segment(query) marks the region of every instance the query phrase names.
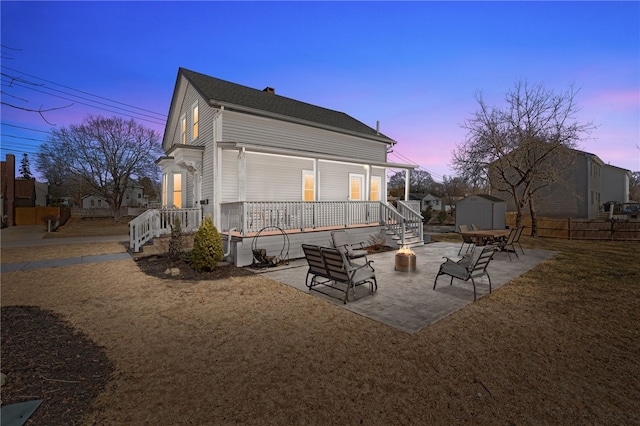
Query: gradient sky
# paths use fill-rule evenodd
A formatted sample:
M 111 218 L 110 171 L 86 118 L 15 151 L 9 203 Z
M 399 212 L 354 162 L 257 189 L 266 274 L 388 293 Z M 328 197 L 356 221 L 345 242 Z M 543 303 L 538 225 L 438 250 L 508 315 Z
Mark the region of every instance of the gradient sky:
M 418 164 L 438 181 L 455 174 L 450 165 L 452 151 L 467 135 L 460 126 L 478 107 L 475 95 L 480 92 L 489 104 L 501 106 L 505 94 L 518 80 L 544 84 L 547 89 L 564 92 L 573 83 L 580 91 L 576 100 L 581 108 L 578 119 L 582 122 L 593 121 L 598 127 L 580 147 L 598 156 L 607 163 L 634 171 L 640 171 L 640 2 L 15 2 L 1 1 L 2 101 L 34 110 L 72 106 L 42 114 L 57 127 L 80 123 L 87 114 L 114 115 L 103 108 L 138 118 L 139 122 L 162 133 L 179 66 L 257 89 L 273 86 L 280 95 L 346 113 L 374 128 L 379 119 L 381 131 L 398 142 L 389 161 Z M 14 152 L 18 164 L 23 152 L 30 154 L 33 173 L 37 147 L 51 128 L 38 114 L 2 105 L 2 134 L 1 157 Z

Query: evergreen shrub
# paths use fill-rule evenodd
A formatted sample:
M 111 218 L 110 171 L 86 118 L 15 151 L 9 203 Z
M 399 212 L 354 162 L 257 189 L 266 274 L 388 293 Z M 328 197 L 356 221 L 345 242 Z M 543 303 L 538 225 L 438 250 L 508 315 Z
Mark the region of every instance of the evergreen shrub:
M 190 257 L 190 264 L 193 269 L 199 272 L 212 271 L 218 267 L 218 263 L 222 261 L 224 253 L 222 238 L 218 231 L 214 225 L 211 216 L 206 216 L 194 237 L 194 242 Z

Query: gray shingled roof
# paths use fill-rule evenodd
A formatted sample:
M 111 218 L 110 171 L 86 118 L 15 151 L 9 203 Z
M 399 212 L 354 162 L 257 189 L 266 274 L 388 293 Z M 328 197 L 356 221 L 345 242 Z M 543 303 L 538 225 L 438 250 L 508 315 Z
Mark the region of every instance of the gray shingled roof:
M 377 137 L 389 143 L 396 142 L 372 128 L 344 113 L 320 107 L 285 97 L 222 80 L 182 68 L 178 72 L 183 74 L 202 95 L 205 99 L 236 105 L 309 122 L 341 129 L 371 137 Z

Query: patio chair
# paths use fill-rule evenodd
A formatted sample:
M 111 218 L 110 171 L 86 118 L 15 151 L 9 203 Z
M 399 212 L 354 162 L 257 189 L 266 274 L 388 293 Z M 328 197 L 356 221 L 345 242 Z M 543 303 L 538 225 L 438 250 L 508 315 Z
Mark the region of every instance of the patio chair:
M 514 245 L 517 235 L 522 232 L 521 227 L 512 229 L 506 239 L 497 242 L 497 246 L 501 251 L 505 251 L 508 255 L 510 262 L 511 260 L 510 252 L 516 253 L 515 254 L 518 259 L 519 257 L 516 250 Z
M 473 246 L 475 245 L 475 239 L 472 237 L 462 235 L 463 242 L 458 253 L 459 256 L 466 243 L 467 245 L 467 249 L 464 253 L 468 253 L 469 249 Z M 469 232 L 468 226 L 466 225 L 459 225 L 459 229 L 461 233 L 468 232 Z
M 471 224 L 471 229 L 474 231 L 480 230 L 480 228 L 475 224 Z
M 368 253 L 365 247 L 363 242 L 352 244 L 350 241 L 348 233 L 345 231 L 332 231 L 331 234 L 332 243 L 333 247 L 346 254 L 350 261 L 351 260 L 361 258 L 365 258 L 366 262 L 366 256 Z
M 518 231 L 514 239 L 513 243 L 518 245 L 520 248 L 523 255 L 524 255 L 524 251 L 521 245 L 519 240 L 522 235 L 524 228 L 524 226 L 517 227 Z M 515 250 L 515 245 L 514 248 Z
M 436 289 L 437 282 L 439 275 L 449 275 L 451 278 L 450 285 L 452 285 L 454 278 L 464 281 L 472 280 L 474 292 L 474 301 L 477 299 L 476 290 L 475 279 L 483 276 L 487 276 L 489 283 L 489 294 L 492 290 L 492 286 L 490 277 L 487 270 L 488 265 L 497 249 L 495 246 L 486 246 L 481 249 L 475 249 L 470 259 L 463 259 L 457 262 L 445 257 L 446 261 L 441 265 L 435 279 L 433 289 Z

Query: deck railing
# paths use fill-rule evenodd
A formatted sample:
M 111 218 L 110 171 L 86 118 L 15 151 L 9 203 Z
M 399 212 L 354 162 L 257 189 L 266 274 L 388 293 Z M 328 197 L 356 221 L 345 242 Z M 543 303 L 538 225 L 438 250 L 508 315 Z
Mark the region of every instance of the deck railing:
M 382 202 L 362 201 L 293 202 L 233 202 L 221 204 L 221 232 L 228 231 L 233 228 L 242 236 L 259 232 L 265 228 L 276 227 L 286 231 L 309 231 L 315 229 L 348 227 L 362 225 L 385 225 L 400 238 L 403 244 L 408 231 L 422 239 L 422 216 L 404 205 L 401 213 L 393 207 Z M 180 218 L 181 227 L 184 232 L 196 232 L 202 221 L 202 210 L 197 208 L 190 209 L 154 209 L 148 210 L 130 222 L 130 249 L 138 253 L 143 245 L 154 238 L 171 233 L 171 226 L 176 216 Z
M 242 235 L 258 232 L 266 227 L 277 227 L 285 231 L 292 230 L 307 231 L 313 229 L 332 227 L 347 227 L 355 225 L 377 224 L 381 223 L 381 203 L 377 202 L 360 201 L 342 202 L 338 201 L 318 202 L 293 202 L 240 202 L 222 203 L 221 207 L 222 229 L 227 230 L 234 228 Z
M 192 208 L 190 209 L 151 209 L 146 211 L 129 222 L 130 248 L 133 252 L 139 252 L 142 246 L 147 242 L 158 236 L 169 234 L 171 231 L 171 224 L 173 224 L 176 217 L 180 219 L 181 228 L 183 232 L 193 232 L 197 231 L 202 221 L 202 211 L 198 208 Z

